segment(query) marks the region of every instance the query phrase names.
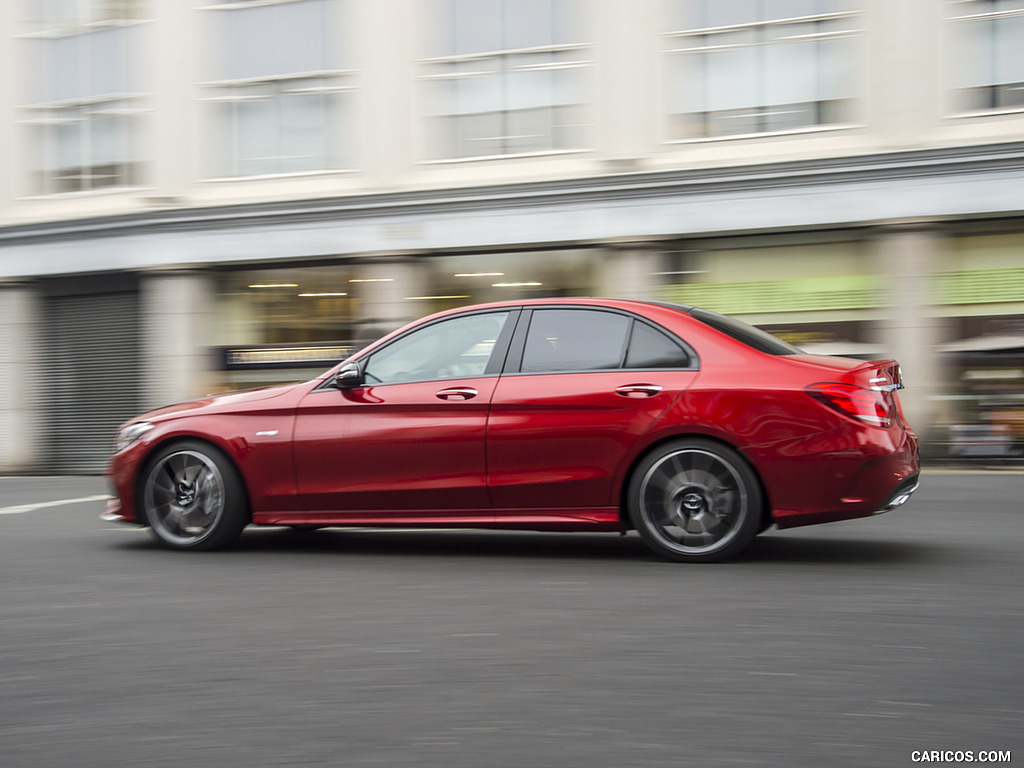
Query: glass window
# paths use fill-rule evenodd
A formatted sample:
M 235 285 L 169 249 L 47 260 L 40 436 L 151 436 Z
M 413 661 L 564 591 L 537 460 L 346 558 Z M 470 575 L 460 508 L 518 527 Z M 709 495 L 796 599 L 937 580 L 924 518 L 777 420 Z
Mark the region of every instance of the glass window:
M 365 369 L 366 383 L 373 385 L 477 377 L 484 376 L 497 340 L 509 316 L 509 312 L 495 312 L 447 319 L 409 333 L 370 356 Z
M 1024 0 L 959 0 L 954 6 L 956 28 L 956 57 L 952 65 L 957 110 L 962 112 L 1001 110 L 1016 110 L 1024 107 Z
M 533 311 L 520 371 L 530 373 L 615 369 L 620 368 L 631 321 L 627 317 L 613 313 L 580 309 L 547 309 Z
M 801 350 L 762 330 L 730 317 L 700 309 L 694 309 L 690 311 L 692 316 L 715 329 L 752 348 L 771 355 L 791 355 L 802 354 Z
M 588 145 L 590 87 L 587 74 L 594 63 L 577 25 L 582 12 L 578 0 L 433 0 L 435 28 L 426 72 L 422 78 L 427 95 L 430 156 L 436 159 L 506 155 L 577 149 Z
M 101 2 L 97 0 L 49 0 L 24 6 L 32 12 L 23 16 L 32 31 L 25 35 L 31 68 L 38 75 L 30 80 L 25 96 L 24 121 L 32 133 L 32 192 L 38 194 L 73 192 L 140 184 L 142 172 L 141 135 L 148 106 L 139 66 L 143 31 L 140 25 L 147 4 L 139 2 Z
M 216 343 L 226 346 L 281 344 L 289 345 L 300 344 L 366 342 L 375 340 L 379 335 L 367 338 L 357 323 L 358 285 L 350 282 L 355 275 L 346 264 L 314 267 L 292 267 L 280 269 L 229 271 L 223 273 L 218 287 L 217 304 L 218 317 Z
M 670 22 L 678 29 L 668 35 L 668 107 L 672 140 L 784 131 L 851 121 L 857 88 L 857 53 L 854 42 L 859 32 L 856 12 L 837 0 L 790 0 L 718 2 L 711 0 L 672 0 Z
M 663 332 L 639 321 L 635 321 L 626 358 L 625 367 L 635 369 L 668 368 L 686 368 L 691 367 L 690 357 L 680 345 Z
M 579 249 L 444 256 L 439 256 L 418 260 L 423 272 L 422 295 L 406 297 L 417 305 L 408 313 L 412 316 L 423 316 L 430 313 L 472 304 L 549 297 L 592 296 L 598 292 L 598 264 L 591 250 Z
M 214 156 L 214 175 L 229 177 L 292 173 L 353 167 L 356 130 L 354 108 L 355 75 L 350 58 L 351 47 L 334 35 L 337 13 L 346 11 L 344 0 L 287 0 L 273 3 L 242 3 L 212 8 L 214 49 L 220 53 L 211 63 L 213 77 L 205 100 L 210 103 L 219 137 Z

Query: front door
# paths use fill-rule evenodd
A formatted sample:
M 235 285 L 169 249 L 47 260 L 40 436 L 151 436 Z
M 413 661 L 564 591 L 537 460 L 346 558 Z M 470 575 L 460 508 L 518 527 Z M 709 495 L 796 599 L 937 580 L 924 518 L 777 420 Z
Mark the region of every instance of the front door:
M 326 387 L 311 392 L 299 404 L 295 433 L 295 461 L 300 495 L 311 516 L 333 517 L 378 515 L 383 519 L 409 517 L 429 518 L 468 515 L 491 507 L 486 485 L 485 431 L 489 406 L 498 378 L 494 365 L 500 366 L 507 343 L 507 327 L 514 312 L 500 311 L 456 316 L 416 328 L 359 359 L 366 385 L 344 391 Z

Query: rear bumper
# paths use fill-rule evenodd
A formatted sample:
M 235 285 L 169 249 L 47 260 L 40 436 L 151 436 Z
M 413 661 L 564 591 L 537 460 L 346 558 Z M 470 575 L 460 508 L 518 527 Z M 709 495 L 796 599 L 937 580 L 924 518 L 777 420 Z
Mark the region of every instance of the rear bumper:
M 920 481 L 920 477 L 919 473 L 915 473 L 901 482 L 893 492 L 883 506 L 874 513 L 881 514 L 887 512 L 900 506 L 907 502 L 919 486 Z
M 780 529 L 873 516 L 903 505 L 918 487 L 920 468 L 918 441 L 912 431 L 875 433 L 879 439 L 873 442 L 851 440 L 844 445 L 831 444 L 828 452 L 805 456 L 781 472 L 783 482 L 767 482 L 772 511 L 772 520 Z

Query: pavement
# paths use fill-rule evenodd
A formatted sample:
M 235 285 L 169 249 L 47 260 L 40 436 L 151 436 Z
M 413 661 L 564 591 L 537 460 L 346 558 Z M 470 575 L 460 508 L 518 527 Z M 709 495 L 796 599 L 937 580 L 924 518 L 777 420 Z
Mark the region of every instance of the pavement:
M 446 768 L 548 766 L 786 766 L 792 768 L 913 765 L 915 751 L 1021 751 L 1024 698 L 1023 511 L 1020 472 L 930 470 L 907 506 L 877 518 L 764 534 L 735 562 L 692 566 L 659 561 L 633 536 L 466 531 L 424 532 L 246 530 L 236 547 L 220 553 L 180 553 L 161 549 L 144 529 L 101 522 L 103 478 L 0 478 L 0 763 L 5 768 L 107 766 L 310 766 Z

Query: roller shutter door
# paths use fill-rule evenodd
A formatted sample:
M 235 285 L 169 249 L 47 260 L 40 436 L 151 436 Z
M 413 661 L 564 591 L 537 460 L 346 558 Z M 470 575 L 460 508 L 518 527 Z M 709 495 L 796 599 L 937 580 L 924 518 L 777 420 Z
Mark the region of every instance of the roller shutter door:
M 51 295 L 46 298 L 44 340 L 44 373 L 43 391 L 45 418 L 44 462 L 48 471 L 60 474 L 103 474 L 112 451 L 112 440 L 118 424 L 140 413 L 142 380 L 140 341 L 139 295 L 137 290 L 114 290 L 83 295 Z

